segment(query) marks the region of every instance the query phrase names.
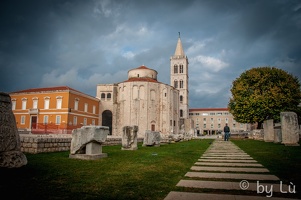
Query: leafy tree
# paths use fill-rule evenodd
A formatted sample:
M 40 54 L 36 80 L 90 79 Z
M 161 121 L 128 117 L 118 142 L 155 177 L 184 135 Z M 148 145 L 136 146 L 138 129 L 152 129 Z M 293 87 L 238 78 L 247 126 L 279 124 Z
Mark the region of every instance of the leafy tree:
M 298 78 L 280 69 L 273 67 L 258 67 L 246 71 L 240 75 L 240 77 L 233 81 L 231 90 L 232 96 L 228 104 L 229 110 L 236 120 L 241 123 L 258 123 L 258 128 L 265 119 L 273 119 L 276 121 L 280 121 L 280 112 L 288 111 L 292 111 L 300 114 L 300 107 L 298 107 L 301 101 L 301 95 L 300 84 Z

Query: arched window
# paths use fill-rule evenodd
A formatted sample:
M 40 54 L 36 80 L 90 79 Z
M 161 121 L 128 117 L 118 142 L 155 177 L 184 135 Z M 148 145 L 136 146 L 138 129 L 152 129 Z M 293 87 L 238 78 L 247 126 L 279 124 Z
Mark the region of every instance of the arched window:
M 178 73 L 178 66 L 176 65 L 174 65 L 174 73 Z
M 183 97 L 184 96 L 180 95 L 180 102 L 183 102 Z
M 111 93 L 107 93 L 107 100 L 111 100 Z
M 183 73 L 183 65 L 180 65 L 180 72 L 178 73 Z
M 105 100 L 105 95 L 106 97 L 105 93 L 101 93 L 101 100 Z
M 178 81 L 176 79 L 174 82 L 174 87 L 177 88 L 178 88 Z
M 183 84 L 184 86 L 183 81 L 184 80 L 180 80 L 180 88 L 182 88 L 184 87 Z
M 180 113 L 180 117 L 183 117 L 183 110 L 181 108 Z

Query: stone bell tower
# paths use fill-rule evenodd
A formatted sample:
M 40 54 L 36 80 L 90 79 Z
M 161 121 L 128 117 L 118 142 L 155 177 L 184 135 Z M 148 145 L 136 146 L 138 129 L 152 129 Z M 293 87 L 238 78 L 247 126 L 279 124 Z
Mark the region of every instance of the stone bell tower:
M 170 85 L 174 86 L 175 88 L 179 90 L 179 107 L 180 125 L 184 124 L 184 120 L 189 118 L 189 102 L 188 95 L 189 97 L 188 78 L 189 80 L 188 73 L 188 63 L 189 65 L 188 59 L 184 52 L 180 36 L 180 31 L 174 55 L 170 57 L 170 76 L 171 80 Z

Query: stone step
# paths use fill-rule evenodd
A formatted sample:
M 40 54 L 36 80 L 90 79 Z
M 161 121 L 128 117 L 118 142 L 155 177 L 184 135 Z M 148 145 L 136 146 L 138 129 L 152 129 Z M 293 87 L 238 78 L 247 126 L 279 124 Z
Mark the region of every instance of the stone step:
M 213 162 L 218 162 L 233 163 L 257 163 L 257 161 L 252 159 L 253 160 L 247 159 L 249 160 L 238 159 L 240 160 L 235 159 L 237 160 L 231 159 L 213 159 L 207 158 L 209 159 L 205 158 L 207 159 L 200 158 L 202 159 L 198 159 L 198 161 Z
M 244 182 L 235 182 L 215 181 L 211 181 L 191 180 L 180 180 L 178 184 L 176 186 L 181 187 L 198 188 L 209 189 L 213 189 L 234 190 L 241 190 L 256 191 L 263 186 L 264 188 L 268 188 L 270 192 L 271 187 L 273 188 L 273 192 L 289 191 L 288 190 L 288 185 L 286 184 L 278 183 L 250 182 L 246 182 L 244 179 Z
M 218 194 L 204 193 L 180 192 L 172 191 L 163 199 L 166 200 L 208 200 L 206 199 L 215 200 L 267 200 L 267 197 L 265 196 L 258 196 L 258 194 L 253 195 L 255 196 L 245 195 Z M 269 200 L 289 200 L 289 198 L 271 197 L 270 196 Z
M 228 157 L 225 156 L 209 156 L 211 157 L 207 156 L 203 156 L 200 158 L 213 159 L 224 159 Z M 245 157 L 239 156 L 231 156 L 231 159 L 254 159 L 252 157 L 248 156 L 243 156 Z
M 275 181 L 280 179 L 277 176 L 268 174 L 252 174 L 234 173 L 221 173 L 203 172 L 188 172 L 184 175 L 187 177 L 194 178 L 206 178 L 225 179 L 231 179 L 250 180 L 259 180 L 257 181 L 264 180 L 270 180 Z
M 193 165 L 209 166 L 222 166 L 239 167 L 243 167 L 241 166 L 250 167 L 264 167 L 260 164 L 256 163 L 233 163 L 229 162 L 231 163 L 217 162 L 207 162 L 203 161 L 205 162 L 197 162 Z
M 211 171 L 228 172 L 261 172 L 259 173 L 269 172 L 269 170 L 265 168 L 250 168 L 244 167 L 246 168 L 232 167 L 210 167 L 204 166 L 206 167 L 200 166 L 193 166 L 189 169 L 196 171 Z

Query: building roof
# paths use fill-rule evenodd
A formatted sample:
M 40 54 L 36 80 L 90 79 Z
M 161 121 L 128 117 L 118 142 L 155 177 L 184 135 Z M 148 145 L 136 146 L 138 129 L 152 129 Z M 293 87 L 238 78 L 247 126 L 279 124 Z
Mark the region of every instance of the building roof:
M 203 111 L 229 111 L 229 109 L 227 108 L 192 108 L 188 110 L 190 111 L 188 112 Z
M 134 82 L 138 81 L 149 82 L 154 82 L 158 83 L 158 81 L 154 79 L 146 77 L 134 77 L 130 78 L 127 80 L 123 82 Z
M 83 94 L 84 95 L 89 96 L 95 98 L 97 98 L 92 96 L 79 91 L 67 86 L 54 86 L 56 87 L 51 87 L 37 88 L 33 88 L 11 92 L 9 94 L 27 93 L 32 93 L 43 92 L 60 91 L 72 91 Z
M 185 56 L 182 44 L 180 37 L 179 36 L 178 40 L 175 52 L 174 56 Z

